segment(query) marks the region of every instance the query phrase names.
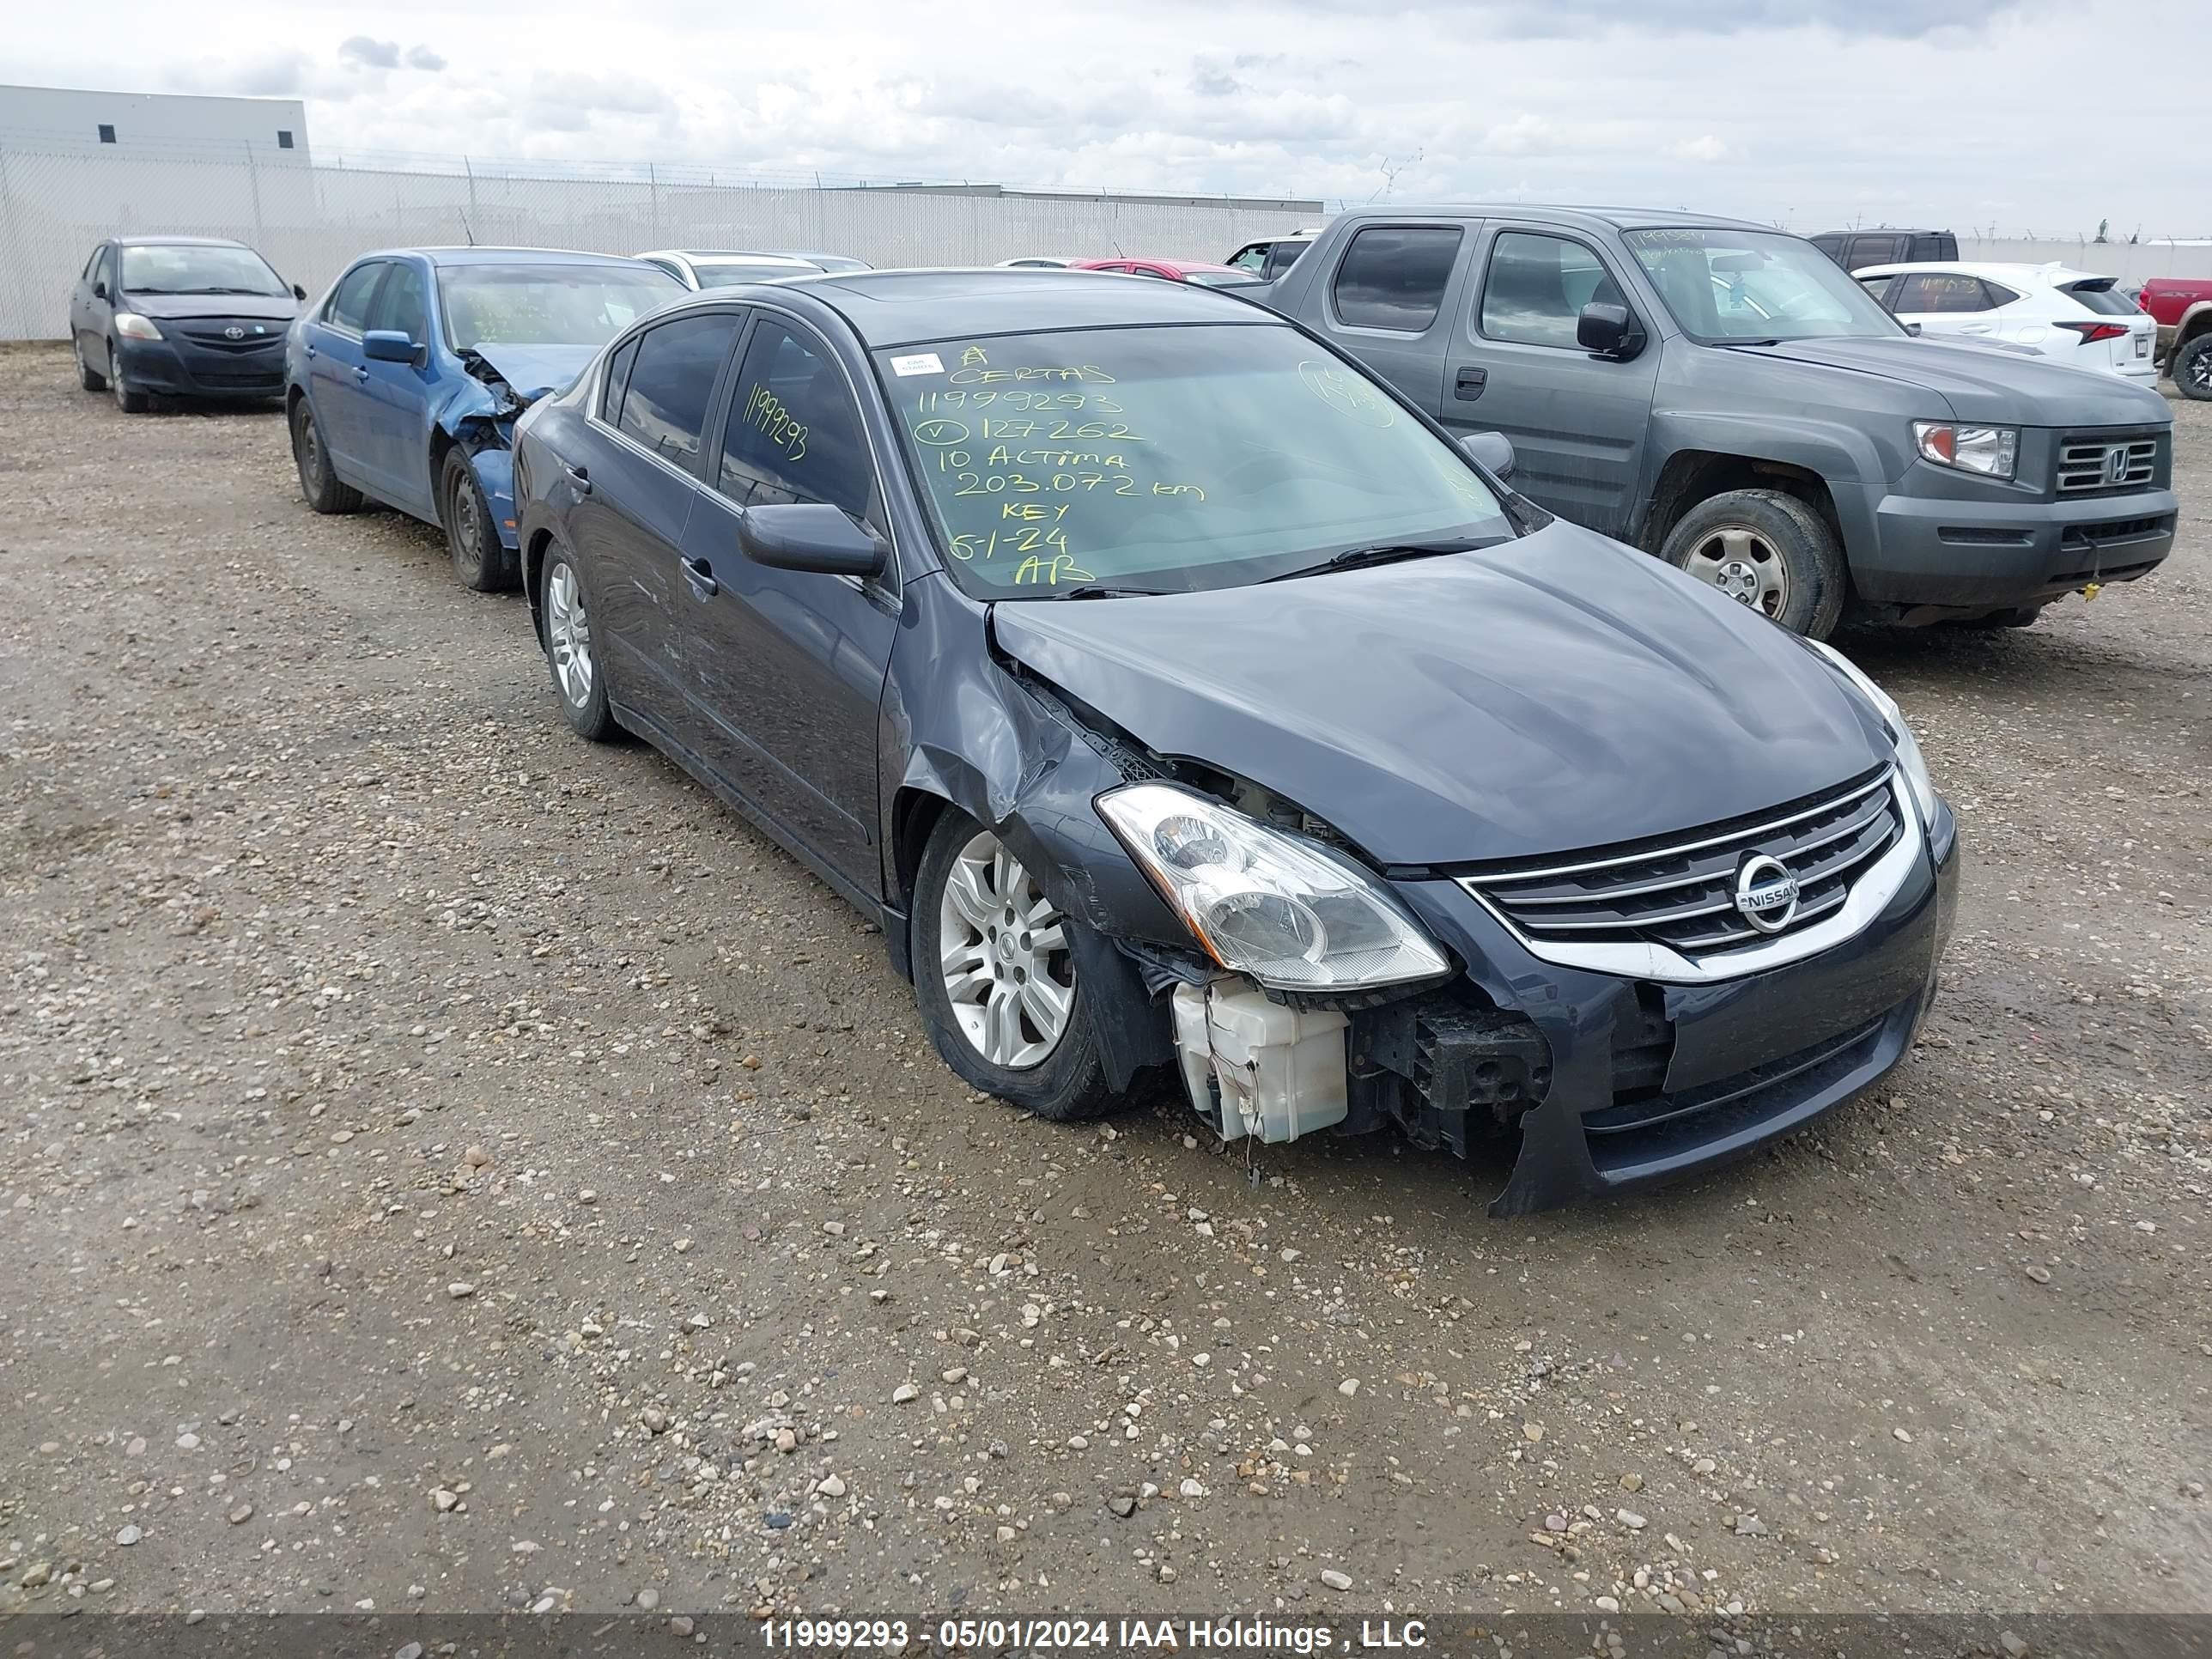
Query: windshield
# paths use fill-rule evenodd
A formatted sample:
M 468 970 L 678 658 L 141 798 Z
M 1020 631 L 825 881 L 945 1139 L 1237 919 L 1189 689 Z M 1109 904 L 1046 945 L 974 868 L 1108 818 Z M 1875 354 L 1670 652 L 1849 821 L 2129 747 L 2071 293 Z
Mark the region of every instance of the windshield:
M 1623 237 L 1681 329 L 1700 343 L 1720 344 L 1845 337 L 1898 337 L 1903 331 L 1862 286 L 1808 241 L 1781 234 L 1694 227 L 1627 232 Z
M 1418 421 L 1364 374 L 1285 325 L 1136 326 L 956 340 L 878 353 L 880 371 L 959 586 L 980 599 L 1050 599 L 1086 587 L 1165 592 L 1237 586 L 1310 567 L 1353 548 L 1435 541 L 1501 541 L 1515 533 L 1499 501 L 1460 451 Z
M 492 343 L 599 346 L 637 319 L 684 295 L 684 287 L 664 271 L 647 266 L 529 264 L 511 265 L 472 264 L 442 267 L 438 276 L 448 343 L 456 351 Z
M 220 246 L 146 245 L 122 248 L 121 285 L 125 291 L 151 294 L 236 294 L 289 298 L 290 291 L 260 255 L 247 248 Z
M 821 273 L 821 266 L 743 262 L 695 262 L 693 265 L 702 289 L 726 287 L 748 283 L 769 281 Z

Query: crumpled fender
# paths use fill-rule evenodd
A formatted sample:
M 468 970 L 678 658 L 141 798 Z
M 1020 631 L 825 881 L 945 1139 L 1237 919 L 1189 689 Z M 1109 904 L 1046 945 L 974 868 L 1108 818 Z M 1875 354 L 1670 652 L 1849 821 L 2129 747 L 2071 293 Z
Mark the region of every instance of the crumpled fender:
M 474 377 L 464 377 L 434 413 L 434 426 L 464 449 L 483 492 L 503 546 L 511 551 L 517 548 L 516 506 L 514 495 L 512 443 L 514 418 L 520 411 L 511 398 L 503 398 Z M 434 503 L 438 480 L 429 480 Z
M 886 776 L 896 768 L 896 784 L 883 791 L 884 890 L 895 959 L 908 971 L 894 803 L 909 791 L 935 796 L 998 832 L 1058 906 L 1081 924 L 1073 936 L 1104 1063 L 1113 1085 L 1122 1088 L 1137 1070 L 1172 1060 L 1171 1022 L 1147 990 L 1135 962 L 1112 942 L 1135 939 L 1188 951 L 1190 935 L 1098 817 L 1091 804 L 1098 794 L 1152 771 L 1142 757 L 1085 726 L 1045 686 L 1025 684 L 1001 665 L 989 647 L 988 612 L 943 594 L 912 592 L 884 689 Z M 934 574 L 918 580 L 915 589 L 945 580 Z M 907 694 L 926 682 L 927 696 Z M 969 635 L 955 645 L 945 634 Z

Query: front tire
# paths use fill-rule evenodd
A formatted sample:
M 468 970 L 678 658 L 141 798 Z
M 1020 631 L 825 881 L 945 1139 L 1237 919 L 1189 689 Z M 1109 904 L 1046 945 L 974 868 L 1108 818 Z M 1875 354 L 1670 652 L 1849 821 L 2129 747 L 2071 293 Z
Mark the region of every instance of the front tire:
M 311 409 L 303 396 L 294 406 L 290 418 L 291 438 L 302 497 L 314 512 L 324 514 L 342 514 L 358 511 L 364 501 L 359 491 L 340 482 L 333 471 Z
M 2185 398 L 2198 401 L 2212 401 L 2212 330 L 2197 336 L 2174 352 L 2168 370 L 2176 386 Z
M 1830 528 L 1809 506 L 1785 492 L 1769 489 L 1740 489 L 1717 495 L 1692 507 L 1675 525 L 1660 550 L 1663 559 L 1793 631 L 1819 641 L 1829 637 L 1840 618 L 1849 586 L 1842 551 Z
M 1076 979 L 1071 933 L 1079 924 L 1060 913 L 997 834 L 951 808 L 935 824 L 920 862 L 913 896 L 912 959 L 918 1004 L 934 1047 L 951 1069 L 975 1087 L 1050 1121 L 1076 1121 L 1104 1115 L 1121 1103 L 1105 1074 L 1081 987 Z
M 139 414 L 146 412 L 149 406 L 149 399 L 147 394 L 130 385 L 123 371 L 118 354 L 111 342 L 108 356 L 108 364 L 105 378 L 119 410 L 126 414 Z
M 577 733 L 592 742 L 613 742 L 622 729 L 613 716 L 580 578 L 568 552 L 556 546 L 548 553 L 540 580 L 540 609 L 544 622 L 543 642 L 550 672 L 567 721 Z
M 478 592 L 498 592 L 510 586 L 507 558 L 489 505 L 465 453 L 457 447 L 447 450 L 443 465 L 439 497 L 441 524 L 445 529 L 456 576 L 464 586 Z

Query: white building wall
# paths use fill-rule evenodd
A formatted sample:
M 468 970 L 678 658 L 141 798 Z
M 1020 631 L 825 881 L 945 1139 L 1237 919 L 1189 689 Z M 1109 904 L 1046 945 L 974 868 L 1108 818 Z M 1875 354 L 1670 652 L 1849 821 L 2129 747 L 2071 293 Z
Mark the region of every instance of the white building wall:
M 114 148 L 131 150 L 190 149 L 230 155 L 235 160 L 250 149 L 258 160 L 306 164 L 309 155 L 305 106 L 301 100 L 118 92 L 0 84 L 0 144 L 47 148 L 100 145 L 100 130 L 104 125 L 114 130 Z M 280 131 L 292 135 L 289 149 L 280 144 Z

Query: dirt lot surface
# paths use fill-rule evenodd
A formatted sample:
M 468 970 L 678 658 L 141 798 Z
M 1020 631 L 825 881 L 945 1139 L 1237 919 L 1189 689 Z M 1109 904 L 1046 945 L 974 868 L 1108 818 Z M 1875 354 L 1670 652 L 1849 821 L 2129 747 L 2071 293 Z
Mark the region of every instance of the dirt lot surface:
M 1758 1160 L 1659 1194 L 1504 1224 L 1481 1210 L 1503 1172 L 1368 1139 L 1224 1156 L 1171 1101 L 1074 1131 L 1024 1119 L 965 1090 L 934 1058 L 876 933 L 653 752 L 585 745 L 562 724 L 520 599 L 459 591 L 434 532 L 392 514 L 318 519 L 300 502 L 280 419 L 268 413 L 123 416 L 44 349 L 0 354 L 0 1607 L 615 1610 L 1421 1610 L 2212 1609 L 2212 532 L 2197 515 L 2162 572 L 2019 632 L 1855 637 L 1845 644 L 1905 704 L 1964 823 L 1969 866 L 1942 1000 L 1922 1046 L 1887 1085 Z M 2176 406 L 2185 504 L 2212 494 L 2212 407 Z

